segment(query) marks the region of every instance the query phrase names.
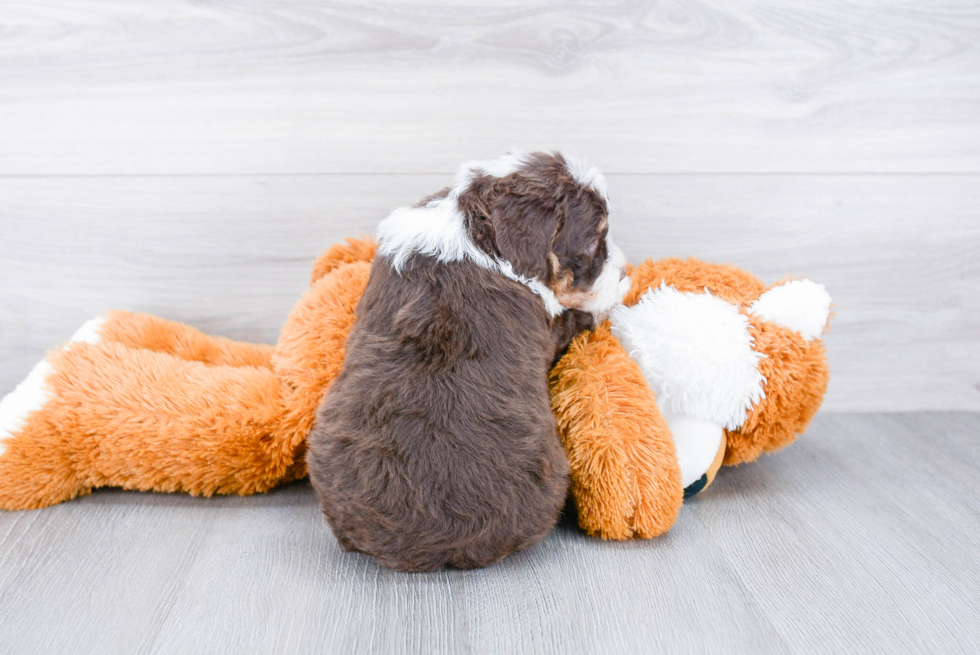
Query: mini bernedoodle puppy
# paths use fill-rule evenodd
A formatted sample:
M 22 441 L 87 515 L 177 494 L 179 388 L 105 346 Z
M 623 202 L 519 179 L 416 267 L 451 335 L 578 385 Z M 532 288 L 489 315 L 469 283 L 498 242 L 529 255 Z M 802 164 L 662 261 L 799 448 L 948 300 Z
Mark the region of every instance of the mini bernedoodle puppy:
M 621 300 L 629 286 L 623 253 L 609 240 L 605 179 L 596 168 L 553 154 L 520 152 L 462 166 L 452 186 L 412 207 L 397 209 L 378 227 L 378 251 L 347 342 L 344 367 L 319 408 L 316 425 L 308 439 L 307 460 L 310 476 L 332 529 L 343 547 L 372 554 L 384 565 L 407 571 L 483 567 L 540 541 L 556 523 L 567 493 L 568 469 L 549 402 L 547 372 L 577 333 L 591 326 Z

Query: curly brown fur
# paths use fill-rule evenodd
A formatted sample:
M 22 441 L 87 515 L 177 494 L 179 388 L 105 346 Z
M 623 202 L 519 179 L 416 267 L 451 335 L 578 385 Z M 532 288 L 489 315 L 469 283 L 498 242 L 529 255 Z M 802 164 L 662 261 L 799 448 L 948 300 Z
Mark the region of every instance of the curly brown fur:
M 456 217 L 464 227 L 468 246 L 477 246 L 476 255 L 454 258 L 446 253 L 461 242 L 397 258 L 382 239 L 348 344 L 344 368 L 319 409 L 307 456 L 310 476 L 331 527 L 343 546 L 372 554 L 385 565 L 409 571 L 487 566 L 542 539 L 555 523 L 564 504 L 569 471 L 550 406 L 547 378 L 549 367 L 577 333 L 592 324 L 592 315 L 601 304 L 591 289 L 607 264 L 605 237 L 606 208 L 570 174 L 560 155 L 531 155 L 503 176 L 478 171 L 451 190 L 429 197 L 404 217 L 408 221 Z M 551 316 L 543 299 L 562 279 L 575 280 L 587 303 Z M 509 276 L 493 261 L 513 267 Z

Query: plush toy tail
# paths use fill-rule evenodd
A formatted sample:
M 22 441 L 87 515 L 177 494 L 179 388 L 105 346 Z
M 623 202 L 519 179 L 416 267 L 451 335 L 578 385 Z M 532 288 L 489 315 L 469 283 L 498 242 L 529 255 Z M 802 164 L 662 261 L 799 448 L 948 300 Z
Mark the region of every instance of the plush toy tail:
M 0 412 L 0 509 L 25 509 L 43 507 L 89 493 L 94 487 L 113 486 L 139 490 L 182 491 L 196 495 L 245 494 L 266 490 L 295 474 L 297 468 L 292 435 L 281 435 L 284 391 L 278 378 L 269 368 L 213 365 L 100 339 L 98 324 L 62 348 L 51 353 L 16 391 L 3 400 Z

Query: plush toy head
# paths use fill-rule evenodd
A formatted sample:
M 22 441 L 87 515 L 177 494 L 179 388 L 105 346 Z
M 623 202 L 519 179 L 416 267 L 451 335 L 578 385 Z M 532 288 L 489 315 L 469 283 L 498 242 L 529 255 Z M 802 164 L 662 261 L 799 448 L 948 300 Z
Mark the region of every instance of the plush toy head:
M 719 451 L 723 449 L 726 466 L 745 462 L 790 443 L 806 426 L 821 403 L 829 375 L 821 337 L 829 316 L 830 298 L 823 287 L 808 280 L 786 280 L 768 288 L 752 275 L 728 265 L 709 264 L 695 259 L 646 261 L 631 272 L 634 283 L 625 305 L 613 311 L 612 330 L 640 367 L 673 434 L 683 482 L 688 495 L 707 486 L 716 470 Z
M 827 322 L 830 300 L 823 287 L 804 280 L 789 280 L 769 288 L 752 275 L 731 266 L 710 264 L 692 259 L 648 260 L 631 270 L 632 286 L 621 307 L 614 308 L 610 322 L 577 338 L 551 373 L 552 403 L 571 469 L 572 487 L 580 527 L 590 534 L 606 538 L 653 537 L 667 531 L 675 520 L 683 500 L 708 486 L 722 464 L 735 465 L 788 444 L 805 429 L 821 401 L 828 381 L 828 369 L 820 336 Z

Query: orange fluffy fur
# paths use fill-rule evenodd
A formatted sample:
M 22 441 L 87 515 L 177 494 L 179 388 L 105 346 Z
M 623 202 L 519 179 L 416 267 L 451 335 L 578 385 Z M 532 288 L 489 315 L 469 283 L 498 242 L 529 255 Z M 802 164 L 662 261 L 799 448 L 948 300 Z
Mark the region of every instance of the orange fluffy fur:
M 594 331 L 580 335 L 552 371 L 550 377 L 552 404 L 569 462 L 572 482 L 571 492 L 576 504 L 580 527 L 589 534 L 614 539 L 626 539 L 633 536 L 652 537 L 667 531 L 675 520 L 683 499 L 680 470 L 677 464 L 672 437 L 641 371 L 604 324 Z
M 330 248 L 317 262 L 313 284 L 296 305 L 281 332 L 278 346 L 242 343 L 206 335 L 188 326 L 141 314 L 113 311 L 99 330 L 99 344 L 73 343 L 48 355 L 52 370 L 44 383 L 51 397 L 43 408 L 28 415 L 25 425 L 3 444 L 6 448 L 0 460 L 0 509 L 40 508 L 88 493 L 105 485 L 140 490 L 181 491 L 196 495 L 246 494 L 264 491 L 280 483 L 305 476 L 304 444 L 320 401 L 344 361 L 344 343 L 353 323 L 354 309 L 367 282 L 374 245 L 369 239 L 358 239 Z

